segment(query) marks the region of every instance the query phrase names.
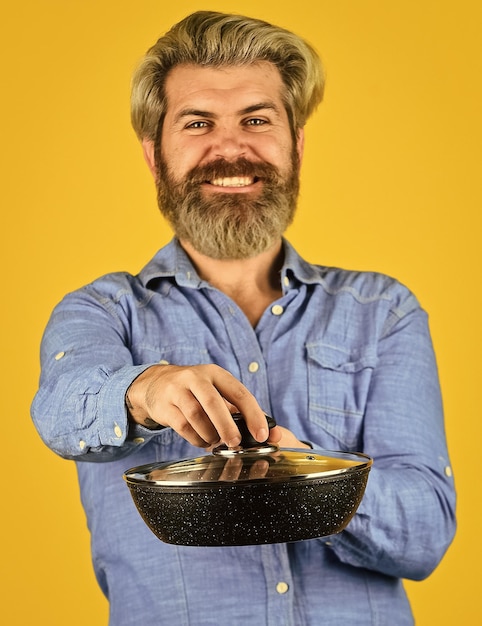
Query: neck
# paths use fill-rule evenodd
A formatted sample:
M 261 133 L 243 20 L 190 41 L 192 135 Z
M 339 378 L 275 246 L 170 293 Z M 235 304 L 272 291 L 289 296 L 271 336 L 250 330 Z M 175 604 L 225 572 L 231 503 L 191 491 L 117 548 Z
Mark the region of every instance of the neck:
M 230 297 L 243 311 L 253 326 L 257 324 L 266 307 L 281 296 L 280 272 L 283 261 L 283 253 L 281 240 L 264 252 L 254 257 L 246 259 L 214 259 L 201 254 L 194 249 L 188 242 L 180 240 L 181 245 L 188 255 L 201 278 Z

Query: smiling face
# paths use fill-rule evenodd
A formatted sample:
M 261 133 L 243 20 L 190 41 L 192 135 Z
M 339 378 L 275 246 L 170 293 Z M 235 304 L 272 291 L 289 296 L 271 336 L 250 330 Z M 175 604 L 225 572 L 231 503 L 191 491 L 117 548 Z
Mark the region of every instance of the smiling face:
M 149 141 L 144 142 L 145 155 L 157 181 L 159 205 L 164 215 L 168 218 L 181 241 L 189 241 L 197 251 L 213 258 L 245 258 L 258 254 L 277 242 L 293 217 L 298 193 L 298 179 L 303 143 L 302 130 L 294 143 L 282 97 L 283 86 L 278 70 L 270 63 L 262 62 L 255 65 L 217 68 L 194 66 L 178 66 L 172 70 L 166 81 L 167 108 L 158 149 Z

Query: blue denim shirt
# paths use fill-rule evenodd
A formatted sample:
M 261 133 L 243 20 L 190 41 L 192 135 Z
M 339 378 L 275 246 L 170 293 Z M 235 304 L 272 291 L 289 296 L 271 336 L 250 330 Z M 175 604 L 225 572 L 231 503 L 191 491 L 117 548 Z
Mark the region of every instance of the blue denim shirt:
M 136 276 L 125 273 L 110 274 L 65 297 L 53 313 L 42 342 L 42 370 L 40 387 L 32 406 L 33 419 L 44 441 L 57 453 L 77 463 L 82 499 L 91 533 L 94 565 L 99 583 L 110 601 L 110 626 L 191 625 L 319 626 L 343 624 L 400 626 L 414 623 L 401 578 L 423 579 L 437 566 L 454 534 L 455 493 L 446 445 L 437 371 L 425 313 L 409 290 L 385 275 L 311 265 L 301 259 L 287 242 L 281 278 L 283 297 L 266 310 L 255 329 L 232 300 L 200 279 L 175 239 Z M 181 365 L 215 363 L 227 369 L 250 389 L 266 412 L 316 448 L 363 451 L 375 458 L 364 498 L 349 526 L 338 535 L 288 544 L 217 548 L 187 547 L 164 544 L 151 533 L 136 510 L 122 475 L 127 468 L 149 462 L 199 456 L 200 452 L 168 428 L 154 432 L 128 423 L 124 399 L 129 384 L 148 366 L 159 362 Z

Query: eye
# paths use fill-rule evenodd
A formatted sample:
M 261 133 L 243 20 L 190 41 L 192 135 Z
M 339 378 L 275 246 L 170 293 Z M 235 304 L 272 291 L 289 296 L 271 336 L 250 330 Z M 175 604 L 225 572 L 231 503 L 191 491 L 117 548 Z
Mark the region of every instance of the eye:
M 204 121 L 198 120 L 196 120 L 186 125 L 186 128 L 195 130 L 207 128 L 208 127 L 208 123 Z
M 258 118 L 250 118 L 245 121 L 245 125 L 249 126 L 253 126 L 257 127 L 258 126 L 262 126 L 268 124 L 268 122 L 266 119 Z

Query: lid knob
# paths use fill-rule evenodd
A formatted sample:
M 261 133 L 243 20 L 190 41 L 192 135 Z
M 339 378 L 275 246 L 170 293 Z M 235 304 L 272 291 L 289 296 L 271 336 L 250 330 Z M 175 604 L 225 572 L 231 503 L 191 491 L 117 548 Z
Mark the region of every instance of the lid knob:
M 270 452 L 278 449 L 278 446 L 269 444 L 267 442 L 268 440 L 261 442 L 258 441 L 253 437 L 248 428 L 245 419 L 241 413 L 234 413 L 232 417 L 240 432 L 241 438 L 240 445 L 236 448 L 229 448 L 224 445 L 219 446 L 213 450 L 213 454 L 239 454 L 245 451 L 256 452 Z M 266 414 L 267 425 L 270 430 L 276 426 L 276 421 L 271 417 Z

